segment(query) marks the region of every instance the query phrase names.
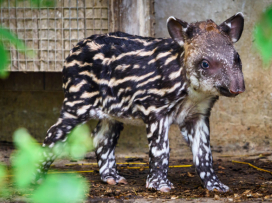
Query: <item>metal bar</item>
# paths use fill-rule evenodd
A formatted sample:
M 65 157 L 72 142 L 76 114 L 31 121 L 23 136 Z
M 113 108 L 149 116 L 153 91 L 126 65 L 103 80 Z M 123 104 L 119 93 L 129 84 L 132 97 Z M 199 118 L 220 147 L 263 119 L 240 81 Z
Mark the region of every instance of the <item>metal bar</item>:
M 79 22 L 78 18 L 79 14 L 78 7 L 78 0 L 76 0 L 77 14 L 76 21 L 77 19 L 77 38 L 79 42 L 79 25 L 78 27 Z
M 93 7 L 92 9 L 93 13 L 93 17 L 95 16 L 94 9 L 94 0 L 93 1 L 92 0 L 93 4 L 92 8 Z M 94 34 L 95 22 L 94 18 L 93 19 L 93 30 L 92 34 Z
M 71 9 L 70 8 L 71 4 L 71 0 L 69 0 L 69 39 L 70 37 L 69 44 L 69 48 L 71 48 L 71 17 L 70 19 L 71 15 Z
M 100 9 L 100 34 L 102 34 L 102 28 L 101 30 L 102 26 L 102 18 L 101 20 L 102 16 L 102 9 Z
M 33 30 L 32 37 L 32 48 L 33 50 L 35 46 L 34 39 L 37 39 L 35 38 L 34 37 L 34 32 Z M 36 63 L 34 63 L 33 57 L 31 61 L 33 62 L 33 72 L 35 69 Z M 31 14 L 32 13 L 33 15 L 32 1 L 30 1 Z M 38 31 L 38 23 L 36 20 L 35 23 L 37 27 L 37 33 Z M 32 14 L 32 20 L 33 22 L 35 18 L 34 18 Z M 28 40 L 27 36 L 25 36 L 27 40 Z M 26 31 L 26 28 L 25 29 Z
M 50 9 L 54 9 L 56 7 L 39 7 L 42 9 L 48 9 L 46 8 Z M 93 9 L 108 9 L 108 7 L 96 7 Z M 26 8 L 27 9 L 31 9 L 31 7 L 15 7 L 18 9 L 22 9 Z M 77 7 L 70 7 L 72 9 L 77 9 L 77 8 Z M 87 9 L 91 9 L 94 7 L 86 7 Z M 83 9 L 85 7 L 78 7 L 78 8 L 81 8 Z M 15 8 L 14 6 L 13 8 Z
M 42 26 L 41 23 L 41 10 L 39 7 L 39 16 L 38 31 L 38 50 L 39 48 L 38 54 L 40 60 L 41 58 L 42 54 L 42 52 L 40 50 L 42 43 L 41 45 L 42 41 L 40 39 L 40 27 Z M 39 69 L 41 72 L 42 66 L 41 60 L 40 61 L 39 59 Z
M 62 39 L 61 40 L 62 44 L 62 48 L 61 52 L 62 56 L 62 68 L 64 65 L 64 60 L 63 62 L 64 58 L 64 54 L 63 51 L 65 47 L 64 34 L 64 29 L 63 31 L 64 23 L 63 18 L 64 20 L 63 16 L 64 18 L 64 10 L 63 6 L 64 4 L 64 0 L 62 0 L 62 8 L 61 6 L 62 10 L 62 17 L 61 15 L 62 19 L 62 26 L 61 24 L 62 32 L 61 30 L 62 35 Z
M 25 63 L 25 67 L 24 70 L 25 72 L 25 70 L 28 66 L 27 67 L 26 53 L 26 49 L 24 52 Z M 24 28 L 26 27 L 25 18 L 25 8 L 24 9 L 23 16 Z M 26 30 L 24 29 L 24 41 L 25 45 L 27 45 L 26 36 Z M 24 0 L 24 5 L 25 7 L 25 2 L 26 3 Z
M 54 61 L 55 62 L 54 65 L 55 63 L 54 70 L 56 70 L 57 65 L 56 61 L 56 57 L 57 51 L 56 53 L 57 45 L 57 31 L 56 26 L 57 28 L 56 20 L 56 16 L 57 12 L 56 11 L 56 6 L 54 9 L 54 17 L 55 17 L 54 21 L 55 35 L 55 49 L 54 47 L 55 52 Z
M 86 27 L 87 27 L 86 22 L 86 2 L 87 1 L 83 0 L 84 8 L 84 38 L 88 37 L 87 36 L 87 32 Z
M 16 32 L 17 37 L 18 35 L 18 26 L 17 11 L 17 6 L 15 9 L 16 23 L 16 29 L 17 27 Z M 18 62 L 19 57 L 19 53 L 20 52 L 16 51 L 17 59 L 17 68 L 19 71 L 19 60 Z M 15 7 L 17 4 L 17 0 L 15 2 Z
M 48 48 L 47 53 L 47 70 L 50 70 L 49 61 L 49 57 L 50 59 L 49 54 L 49 19 L 47 19 L 47 50 Z M 49 17 L 49 10 L 47 7 L 47 17 Z
M 29 31 L 34 29 L 32 28 L 25 28 L 27 29 L 19 28 L 18 29 L 16 28 L 14 29 L 9 29 L 12 30 L 16 30 L 14 31 L 18 30 L 21 31 L 22 30 L 26 30 L 27 31 L 28 29 Z M 77 28 L 70 28 L 72 29 L 68 28 L 62 28 L 65 30 L 77 30 Z M 94 30 L 92 29 L 96 30 L 100 30 L 100 28 L 85 28 L 88 30 Z M 39 30 L 49 30 L 46 28 L 42 28 Z M 52 28 L 50 29 L 48 29 L 53 31 L 56 29 Z M 101 28 L 105 30 L 106 29 L 107 31 L 107 28 Z M 57 30 L 59 30 L 58 28 Z M 62 30 L 61 28 L 60 30 Z

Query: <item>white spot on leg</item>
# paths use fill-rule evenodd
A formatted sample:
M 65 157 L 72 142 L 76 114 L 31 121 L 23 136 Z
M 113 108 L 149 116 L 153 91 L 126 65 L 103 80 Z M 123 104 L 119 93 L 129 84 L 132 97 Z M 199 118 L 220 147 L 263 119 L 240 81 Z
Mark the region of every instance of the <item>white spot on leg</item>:
M 200 147 L 199 151 L 199 155 L 202 156 L 203 153 Z
M 205 175 L 205 172 L 201 172 L 200 175 L 201 179 L 204 179 Z
M 98 154 L 102 151 L 103 147 L 99 147 L 97 151 Z
M 158 140 L 157 138 L 156 143 L 159 143 L 160 141 L 161 136 L 158 136 Z
M 196 163 L 195 161 L 196 166 L 199 166 L 199 159 L 200 158 L 196 157 Z
M 206 135 L 203 133 L 201 134 L 201 138 L 203 142 L 203 143 L 207 143 Z
M 207 153 L 205 157 L 208 162 L 209 159 L 209 153 Z
M 163 133 L 162 132 L 163 123 L 163 119 L 160 120 L 159 129 L 159 134 Z
M 203 130 L 207 136 L 209 133 L 209 131 L 207 125 L 203 125 Z
M 167 165 L 168 164 L 168 160 L 166 158 L 162 160 L 164 161 L 163 162 L 162 165 L 166 164 Z
M 59 139 L 63 134 L 63 133 L 60 129 L 57 131 L 56 138 Z
M 66 141 L 68 137 L 65 137 L 62 141 L 62 142 L 66 142 Z
M 164 152 L 164 150 L 158 150 L 158 148 L 156 147 L 152 147 L 152 151 L 151 149 L 153 155 L 156 157 L 157 157 L 161 156 Z
M 110 150 L 109 149 L 106 153 L 101 156 L 101 158 L 105 160 L 108 156 L 108 154 Z
M 98 133 L 94 136 L 94 138 L 93 142 L 95 147 L 97 147 L 100 141 L 104 139 L 105 138 L 105 134 L 108 130 L 109 132 L 109 127 L 107 121 L 104 121 L 104 119 L 101 123 L 101 128 Z
M 155 132 L 155 131 L 157 128 L 158 122 L 154 122 L 156 123 L 152 123 L 151 126 L 151 133 Z

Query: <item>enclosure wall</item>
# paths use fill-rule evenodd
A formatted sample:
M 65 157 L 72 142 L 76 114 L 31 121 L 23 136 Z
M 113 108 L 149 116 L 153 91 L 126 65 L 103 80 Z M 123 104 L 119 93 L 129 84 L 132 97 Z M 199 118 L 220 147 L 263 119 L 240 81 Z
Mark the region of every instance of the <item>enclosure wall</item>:
M 240 54 L 243 65 L 243 69 L 246 86 L 246 91 L 235 98 L 231 98 L 221 97 L 212 110 L 211 121 L 211 143 L 214 150 L 221 150 L 222 147 L 229 152 L 235 152 L 237 150 L 248 153 L 254 150 L 260 150 L 271 149 L 272 145 L 270 141 L 272 137 L 271 133 L 272 127 L 272 68 L 267 69 L 263 69 L 261 61 L 253 46 L 253 40 L 252 33 L 254 24 L 260 16 L 261 12 L 268 6 L 272 4 L 272 1 L 238 0 L 240 1 L 226 0 L 220 1 L 216 0 L 202 1 L 194 0 L 155 0 L 155 31 L 156 37 L 169 37 L 166 26 L 166 19 L 172 15 L 188 22 L 212 19 L 219 24 L 231 16 L 238 12 L 244 12 L 245 22 L 244 32 L 240 40 L 234 45 Z M 41 73 L 13 74 L 5 81 L 0 81 L 0 103 L 1 109 L 0 114 L 1 118 L 0 125 L 0 140 L 11 141 L 13 131 L 19 127 L 24 127 L 28 129 L 32 135 L 40 141 L 42 141 L 48 128 L 57 120 L 63 98 L 63 94 L 61 88 L 61 73 L 46 73 Z M 128 22 L 132 26 L 133 18 L 129 19 L 128 12 L 134 12 L 134 19 L 139 19 L 144 12 L 135 8 L 130 8 L 129 0 L 123 1 L 110 1 L 110 12 L 115 12 L 115 22 L 110 21 L 109 27 L 110 31 L 118 29 L 124 29 L 132 34 L 142 34 L 138 28 L 142 26 L 139 22 L 135 23 L 136 28 L 126 26 L 122 23 Z M 127 151 L 144 152 L 148 151 L 147 143 L 144 128 L 138 127 L 126 126 L 119 142 L 119 147 Z M 170 140 L 171 153 L 179 153 L 186 145 L 177 126 L 172 126 L 169 134 Z M 124 15 L 124 11 L 128 13 L 122 18 L 117 18 L 120 13 Z M 91 125 L 95 126 L 95 121 L 91 121 Z M 145 24 L 145 27 L 151 26 L 152 24 Z M 62 61 L 65 58 L 57 58 Z M 150 31 L 148 35 L 153 35 Z M 117 2 L 119 6 L 115 7 Z

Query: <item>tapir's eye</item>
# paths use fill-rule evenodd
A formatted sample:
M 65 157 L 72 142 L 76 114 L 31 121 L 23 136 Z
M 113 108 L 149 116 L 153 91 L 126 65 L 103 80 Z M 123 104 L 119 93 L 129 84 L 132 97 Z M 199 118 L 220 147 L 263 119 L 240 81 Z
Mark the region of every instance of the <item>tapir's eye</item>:
M 209 63 L 205 60 L 204 59 L 201 63 L 201 67 L 204 69 L 208 69 L 209 67 Z

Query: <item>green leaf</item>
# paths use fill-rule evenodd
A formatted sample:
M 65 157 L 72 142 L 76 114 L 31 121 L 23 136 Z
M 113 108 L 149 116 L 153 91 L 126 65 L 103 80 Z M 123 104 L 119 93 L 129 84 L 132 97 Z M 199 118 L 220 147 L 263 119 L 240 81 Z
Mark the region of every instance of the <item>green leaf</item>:
M 82 159 L 85 155 L 88 152 L 94 149 L 93 145 L 93 141 L 91 137 L 90 136 L 91 134 L 89 129 L 87 125 L 79 125 L 69 134 L 66 143 L 60 142 L 57 143 L 53 149 L 55 155 L 56 154 L 60 154 L 63 156 L 68 156 L 73 159 Z
M 23 41 L 18 38 L 18 37 L 7 29 L 3 27 L 0 26 L 0 38 L 2 42 L 3 42 L 7 41 L 14 45 L 17 50 L 21 52 L 25 52 L 28 56 L 34 56 L 34 52 L 32 50 L 28 50 L 26 46 Z
M 4 181 L 6 177 L 7 173 L 6 168 L 2 165 L 0 163 L 0 192 L 1 190 L 1 189 L 4 185 Z
M 0 38 L 2 38 L 6 40 L 9 40 L 11 44 L 15 45 L 16 49 L 24 51 L 27 51 L 25 44 L 19 39 L 11 32 L 7 29 L 2 27 L 0 27 Z
M 43 149 L 39 145 L 28 133 L 25 129 L 18 129 L 14 134 L 14 142 L 16 146 L 18 149 L 15 153 L 12 159 L 12 163 L 14 175 L 14 180 L 18 188 L 24 188 L 29 186 L 34 179 L 34 175 L 37 171 L 37 165 L 42 158 Z
M 39 7 L 55 7 L 56 5 L 56 0 L 30 0 L 31 4 L 36 6 Z
M 268 65 L 272 60 L 272 7 L 269 7 L 262 15 L 260 19 L 255 25 L 253 34 L 255 41 L 254 39 L 254 43 L 261 56 L 264 63 L 264 64 Z
M 91 135 L 90 131 L 87 125 L 78 125 L 69 135 L 67 143 L 68 142 L 67 148 L 68 146 L 69 148 L 69 152 L 71 157 L 75 159 L 79 159 L 83 158 L 86 153 L 94 148 L 92 138 L 90 137 Z
M 8 189 L 6 180 L 7 172 L 7 171 L 5 166 L 0 164 L 0 197 L 8 198 L 6 197 L 8 197 L 10 193 L 9 192 L 9 187 Z
M 86 182 L 82 177 L 78 177 L 74 175 L 68 174 L 49 174 L 42 184 L 34 191 L 32 198 L 33 202 L 42 203 L 47 203 L 51 202 L 58 203 L 70 203 L 83 202 L 85 198 L 85 191 L 88 190 L 88 186 Z
M 6 78 L 8 75 L 8 71 L 7 73 L 6 69 L 8 66 L 9 62 L 8 57 L 9 59 L 9 56 L 8 52 L 4 49 L 3 45 L 0 44 L 0 78 Z

